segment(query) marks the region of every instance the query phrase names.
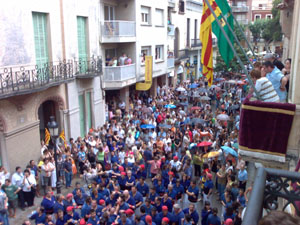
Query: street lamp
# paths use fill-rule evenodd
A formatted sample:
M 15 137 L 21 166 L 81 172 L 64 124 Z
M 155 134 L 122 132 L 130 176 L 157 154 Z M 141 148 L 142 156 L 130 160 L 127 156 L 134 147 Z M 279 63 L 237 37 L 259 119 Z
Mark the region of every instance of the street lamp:
M 54 156 L 56 172 L 56 182 L 57 194 L 60 194 L 61 192 L 60 188 L 60 183 L 58 167 L 57 160 L 57 151 L 56 142 L 59 135 L 59 131 L 57 122 L 55 120 L 54 116 L 50 116 L 50 121 L 47 125 L 50 133 L 52 142 L 54 146 Z

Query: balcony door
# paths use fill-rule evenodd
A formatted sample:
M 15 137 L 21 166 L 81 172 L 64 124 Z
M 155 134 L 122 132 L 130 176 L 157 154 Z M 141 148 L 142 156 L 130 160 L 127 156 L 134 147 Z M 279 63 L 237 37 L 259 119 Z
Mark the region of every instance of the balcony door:
M 105 5 L 104 8 L 104 20 L 106 21 L 110 21 L 115 20 L 115 7 L 113 6 Z
M 79 67 L 78 69 L 80 73 L 83 73 L 87 71 L 87 66 L 88 68 L 87 61 L 88 56 L 87 39 L 87 27 L 86 25 L 87 21 L 86 17 L 77 16 L 77 29 L 78 45 L 78 49 Z
M 43 13 L 32 12 L 33 25 L 34 37 L 36 63 L 38 68 L 38 80 L 43 82 L 48 80 L 49 78 L 49 74 L 47 69 L 46 68 L 48 64 L 49 60 L 48 39 L 47 18 L 47 14 Z

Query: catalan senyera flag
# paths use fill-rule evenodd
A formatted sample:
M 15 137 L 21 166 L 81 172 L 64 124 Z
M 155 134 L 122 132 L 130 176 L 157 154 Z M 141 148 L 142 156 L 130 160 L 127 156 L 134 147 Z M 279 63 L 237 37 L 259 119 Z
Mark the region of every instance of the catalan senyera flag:
M 200 34 L 200 39 L 202 43 L 201 62 L 203 66 L 202 72 L 205 77 L 206 77 L 208 81 L 208 85 L 211 86 L 213 82 L 213 56 L 212 35 L 212 23 L 213 23 L 215 19 L 213 15 L 207 5 L 205 1 L 203 1 L 204 3 L 203 12 L 201 21 Z M 212 7 L 217 17 L 221 14 L 221 12 L 217 4 L 214 0 L 208 0 L 208 1 Z
M 48 145 L 51 137 L 50 133 L 46 127 L 45 130 L 45 138 L 44 142 L 45 140 L 45 145 Z
M 66 149 L 67 148 L 67 144 L 64 132 L 64 130 L 62 130 L 61 135 L 60 133 L 59 138 L 60 138 L 64 141 L 64 145 Z

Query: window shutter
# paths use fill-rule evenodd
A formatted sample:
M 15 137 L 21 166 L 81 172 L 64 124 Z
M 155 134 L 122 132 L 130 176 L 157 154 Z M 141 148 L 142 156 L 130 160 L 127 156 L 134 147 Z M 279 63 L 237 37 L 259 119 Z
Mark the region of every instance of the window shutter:
M 86 115 L 87 117 L 88 129 L 92 128 L 92 115 L 91 100 L 91 92 L 87 92 L 86 95 L 86 103 L 87 115 Z
M 49 62 L 48 45 L 47 24 L 47 16 L 45 13 L 41 13 L 33 12 L 32 15 L 33 20 L 34 36 L 35 49 L 36 63 L 38 67 L 39 77 L 40 80 L 46 80 L 50 77 L 48 77 L 48 72 L 46 75 L 45 65 Z
M 79 106 L 80 122 L 80 133 L 81 137 L 84 137 L 86 128 L 85 124 L 84 107 L 84 99 L 83 95 L 80 95 L 78 96 L 79 100 L 78 98 L 79 102 Z
M 81 73 L 85 73 L 87 70 L 87 45 L 86 40 L 87 42 L 86 31 L 86 18 L 84 17 L 79 17 L 78 15 L 77 20 L 77 27 L 78 43 L 78 47 L 79 65 L 79 72 Z

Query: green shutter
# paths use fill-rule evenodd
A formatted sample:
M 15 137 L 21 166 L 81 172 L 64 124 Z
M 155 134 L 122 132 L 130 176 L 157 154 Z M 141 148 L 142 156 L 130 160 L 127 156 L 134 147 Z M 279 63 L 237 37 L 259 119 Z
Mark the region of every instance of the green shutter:
M 79 71 L 81 73 L 85 73 L 87 70 L 87 48 L 86 23 L 86 19 L 87 18 L 78 16 L 77 19 L 77 27 L 78 45 L 78 49 L 79 61 L 82 62 L 78 65 L 80 66 Z
M 34 36 L 35 49 L 36 63 L 38 67 L 39 79 L 43 81 L 44 80 L 48 80 L 49 76 L 49 75 L 46 69 L 45 70 L 46 65 L 49 61 L 48 45 L 47 26 L 47 16 L 45 13 L 41 13 L 33 12 L 32 15 L 33 20 Z
M 79 95 L 79 106 L 80 122 L 80 131 L 81 137 L 84 137 L 86 128 L 85 123 L 85 116 L 84 113 L 85 115 L 84 111 L 85 113 L 84 106 L 84 99 L 83 95 Z
M 91 127 L 92 129 L 92 115 L 91 100 L 91 92 L 87 92 L 86 95 L 86 105 L 87 113 L 86 117 L 87 115 L 87 121 L 89 130 Z

